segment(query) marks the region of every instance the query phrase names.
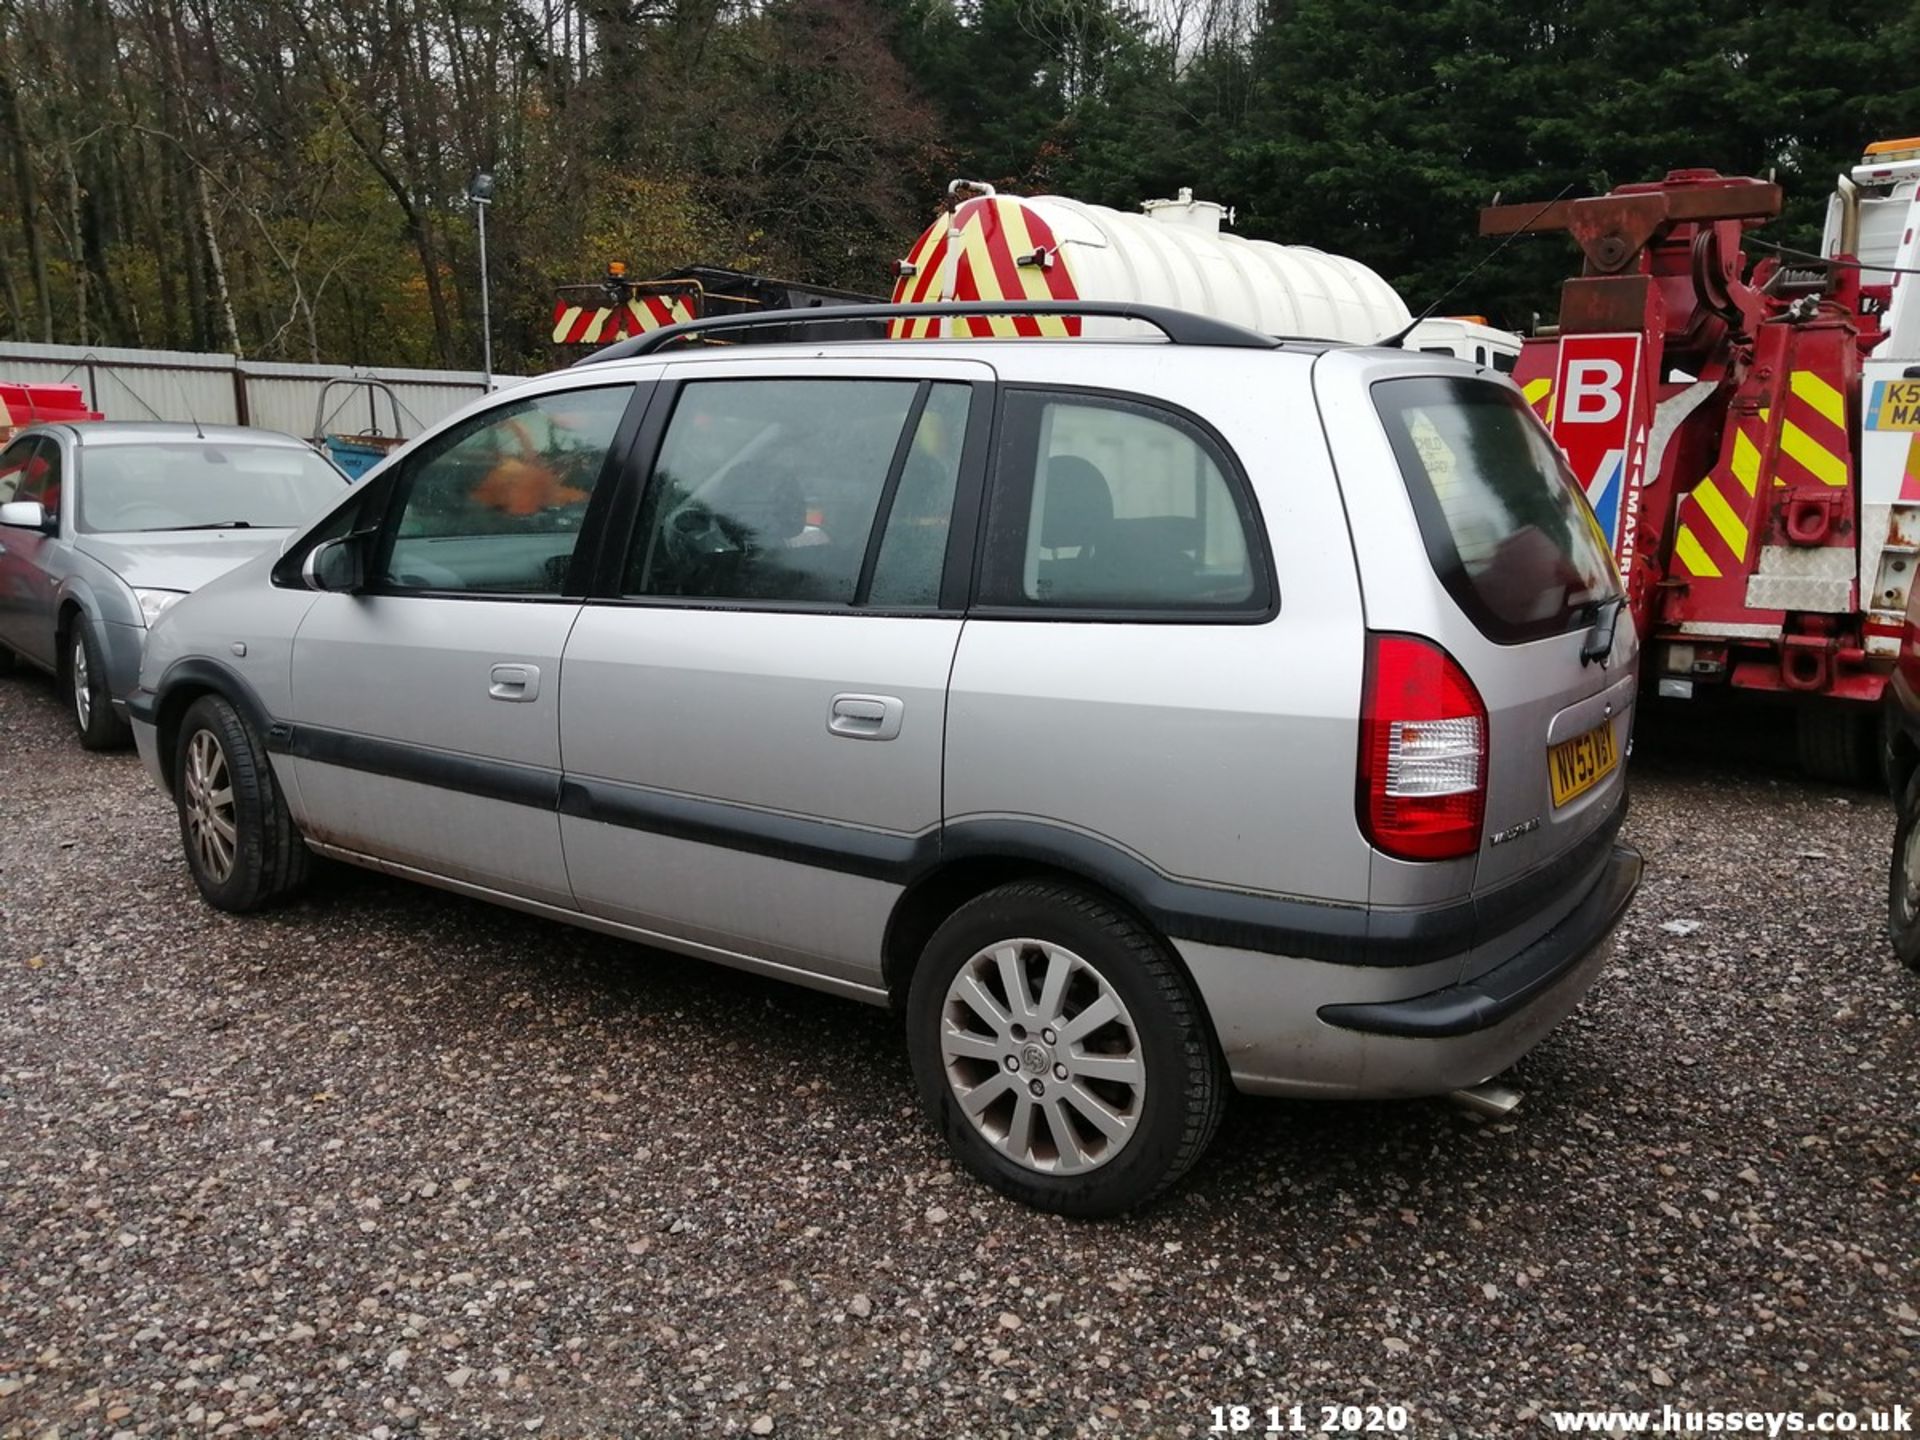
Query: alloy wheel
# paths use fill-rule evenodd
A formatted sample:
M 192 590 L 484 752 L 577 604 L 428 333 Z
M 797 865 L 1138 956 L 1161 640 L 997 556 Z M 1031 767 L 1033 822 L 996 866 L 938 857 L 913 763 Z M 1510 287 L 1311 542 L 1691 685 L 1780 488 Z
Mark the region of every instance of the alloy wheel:
M 1143 1114 L 1147 1077 L 1140 1035 L 1124 1000 L 1097 968 L 1069 949 L 1038 939 L 1008 939 L 978 950 L 958 971 L 947 989 L 940 1022 L 940 1047 L 946 1078 L 962 1114 L 998 1152 L 1024 1168 L 1048 1174 L 1080 1174 L 1111 1162 L 1135 1136 Z
M 74 642 L 70 668 L 75 714 L 80 728 L 84 731 L 90 727 L 93 707 L 90 671 L 84 638 L 76 635 Z
M 190 842 L 202 872 L 217 885 L 225 882 L 233 872 L 236 854 L 237 832 L 232 782 L 224 749 L 212 731 L 203 729 L 196 732 L 189 741 L 182 807 Z

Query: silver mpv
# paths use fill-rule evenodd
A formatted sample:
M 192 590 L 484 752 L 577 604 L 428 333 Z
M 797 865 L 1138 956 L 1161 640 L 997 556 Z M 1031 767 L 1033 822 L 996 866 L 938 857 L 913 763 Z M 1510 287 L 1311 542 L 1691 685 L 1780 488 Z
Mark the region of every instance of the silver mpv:
M 1153 1198 L 1197 1161 L 1228 1092 L 1355 1098 L 1443 1093 L 1501 1072 L 1567 1014 L 1593 981 L 1639 878 L 1639 856 L 1619 844 L 1638 649 L 1603 533 L 1544 430 L 1506 379 L 1443 356 L 1274 340 L 1193 316 L 1138 307 L 1030 306 L 1157 328 L 1162 338 L 705 346 L 699 339 L 790 315 L 704 321 L 620 343 L 584 365 L 490 396 L 395 455 L 306 533 L 168 609 L 151 630 L 132 711 L 141 754 L 177 802 L 188 865 L 209 902 L 238 912 L 285 897 L 317 853 L 897 1009 L 927 1109 L 962 1163 L 1011 1196 L 1064 1214 L 1107 1215 Z M 847 309 L 845 319 L 1011 313 L 999 305 Z

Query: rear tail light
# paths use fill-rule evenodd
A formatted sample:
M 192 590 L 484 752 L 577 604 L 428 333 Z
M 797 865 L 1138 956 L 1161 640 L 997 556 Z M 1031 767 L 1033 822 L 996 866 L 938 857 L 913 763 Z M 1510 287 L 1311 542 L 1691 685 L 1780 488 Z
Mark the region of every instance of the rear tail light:
M 1488 729 L 1487 710 L 1471 680 L 1447 652 L 1425 639 L 1395 634 L 1371 634 L 1369 640 L 1362 710 L 1357 809 L 1364 834 L 1375 848 L 1403 860 L 1440 860 L 1476 853 L 1485 811 Z

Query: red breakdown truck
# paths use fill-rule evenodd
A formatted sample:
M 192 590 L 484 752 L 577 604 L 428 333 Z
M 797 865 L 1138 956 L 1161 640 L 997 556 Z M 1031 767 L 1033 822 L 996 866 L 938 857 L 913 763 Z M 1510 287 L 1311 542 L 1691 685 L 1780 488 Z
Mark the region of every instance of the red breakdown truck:
M 1802 768 L 1821 778 L 1865 781 L 1913 760 L 1884 700 L 1902 646 L 1914 567 L 1920 560 L 1920 216 L 1920 137 L 1875 143 L 1835 188 L 1819 253 L 1791 252 L 1747 234 L 1781 212 L 1781 191 L 1774 184 L 1697 169 L 1543 207 L 1517 203 L 1482 212 L 1483 235 L 1565 230 L 1579 244 L 1585 266 L 1563 289 L 1558 325 L 1525 340 L 1514 378 L 1559 442 L 1611 539 L 1646 648 L 1648 675 L 1661 696 L 1692 701 L 1711 686 L 1793 704 Z
M 1564 285 L 1558 323 L 1525 339 L 1512 359 L 1513 338 L 1477 325 L 1437 345 L 1511 372 L 1566 454 L 1613 546 L 1646 651 L 1649 683 L 1667 699 L 1764 698 L 1793 707 L 1801 766 L 1819 778 L 1868 781 L 1911 768 L 1920 754 L 1883 705 L 1902 643 L 1920 532 L 1920 137 L 1877 142 L 1835 187 L 1819 252 L 1788 251 L 1749 234 L 1782 211 L 1777 184 L 1693 169 L 1589 198 L 1491 207 L 1480 216 L 1483 235 L 1566 231 L 1581 248 L 1583 271 Z M 1205 202 L 1149 202 L 1144 220 L 1049 196 L 1014 201 L 981 187 L 932 224 L 896 269 L 895 300 L 1016 296 L 1165 299 L 1138 266 L 1103 279 L 1095 264 L 1118 243 L 1112 234 L 1082 248 L 1035 228 L 1044 213 L 1102 216 L 1161 252 L 1160 267 L 1274 248 L 1223 236 L 1209 206 L 1205 236 L 1187 235 Z M 700 268 L 643 283 L 617 272 L 555 305 L 555 343 L 594 344 L 706 313 L 854 303 L 870 297 Z M 1292 246 L 1286 263 L 1324 272 L 1304 288 L 1334 299 L 1361 329 L 1392 292 L 1353 262 Z M 976 293 L 931 257 L 973 240 Z M 1220 317 L 1260 327 L 1217 283 L 1194 289 L 1189 308 L 1228 298 Z M 994 219 L 1016 205 L 1022 222 L 1006 256 L 994 255 Z M 974 323 L 974 333 L 1051 333 L 1036 325 Z M 1147 220 L 1182 222 L 1176 238 Z M 1920 690 L 1920 645 L 1909 663 Z

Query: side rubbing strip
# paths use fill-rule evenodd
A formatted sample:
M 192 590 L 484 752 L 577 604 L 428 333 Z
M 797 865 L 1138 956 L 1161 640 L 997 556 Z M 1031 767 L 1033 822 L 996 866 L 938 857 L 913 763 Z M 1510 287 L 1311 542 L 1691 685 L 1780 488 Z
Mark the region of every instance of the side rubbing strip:
M 716 801 L 679 796 L 610 781 L 569 777 L 560 786 L 558 809 L 564 815 L 903 884 L 913 872 L 932 867 L 939 855 L 939 833 L 933 830 L 916 837 L 782 815 Z
M 276 725 L 268 732 L 268 750 L 297 758 L 457 791 L 500 801 L 549 810 L 557 807 L 560 788 L 560 772 L 317 727 Z
M 269 751 L 618 826 L 866 877 L 909 889 L 949 865 L 973 861 L 1041 867 L 1103 886 L 1134 906 L 1170 938 L 1235 947 L 1273 956 L 1352 966 L 1412 966 L 1451 956 L 1507 933 L 1568 892 L 1582 893 L 1594 884 L 1624 814 L 1624 804 L 1592 834 L 1554 861 L 1491 892 L 1443 906 L 1403 911 L 1206 886 L 1167 875 L 1137 856 L 1093 836 L 1035 819 L 969 819 L 909 836 L 613 782 L 327 729 L 274 722 L 266 728 Z

